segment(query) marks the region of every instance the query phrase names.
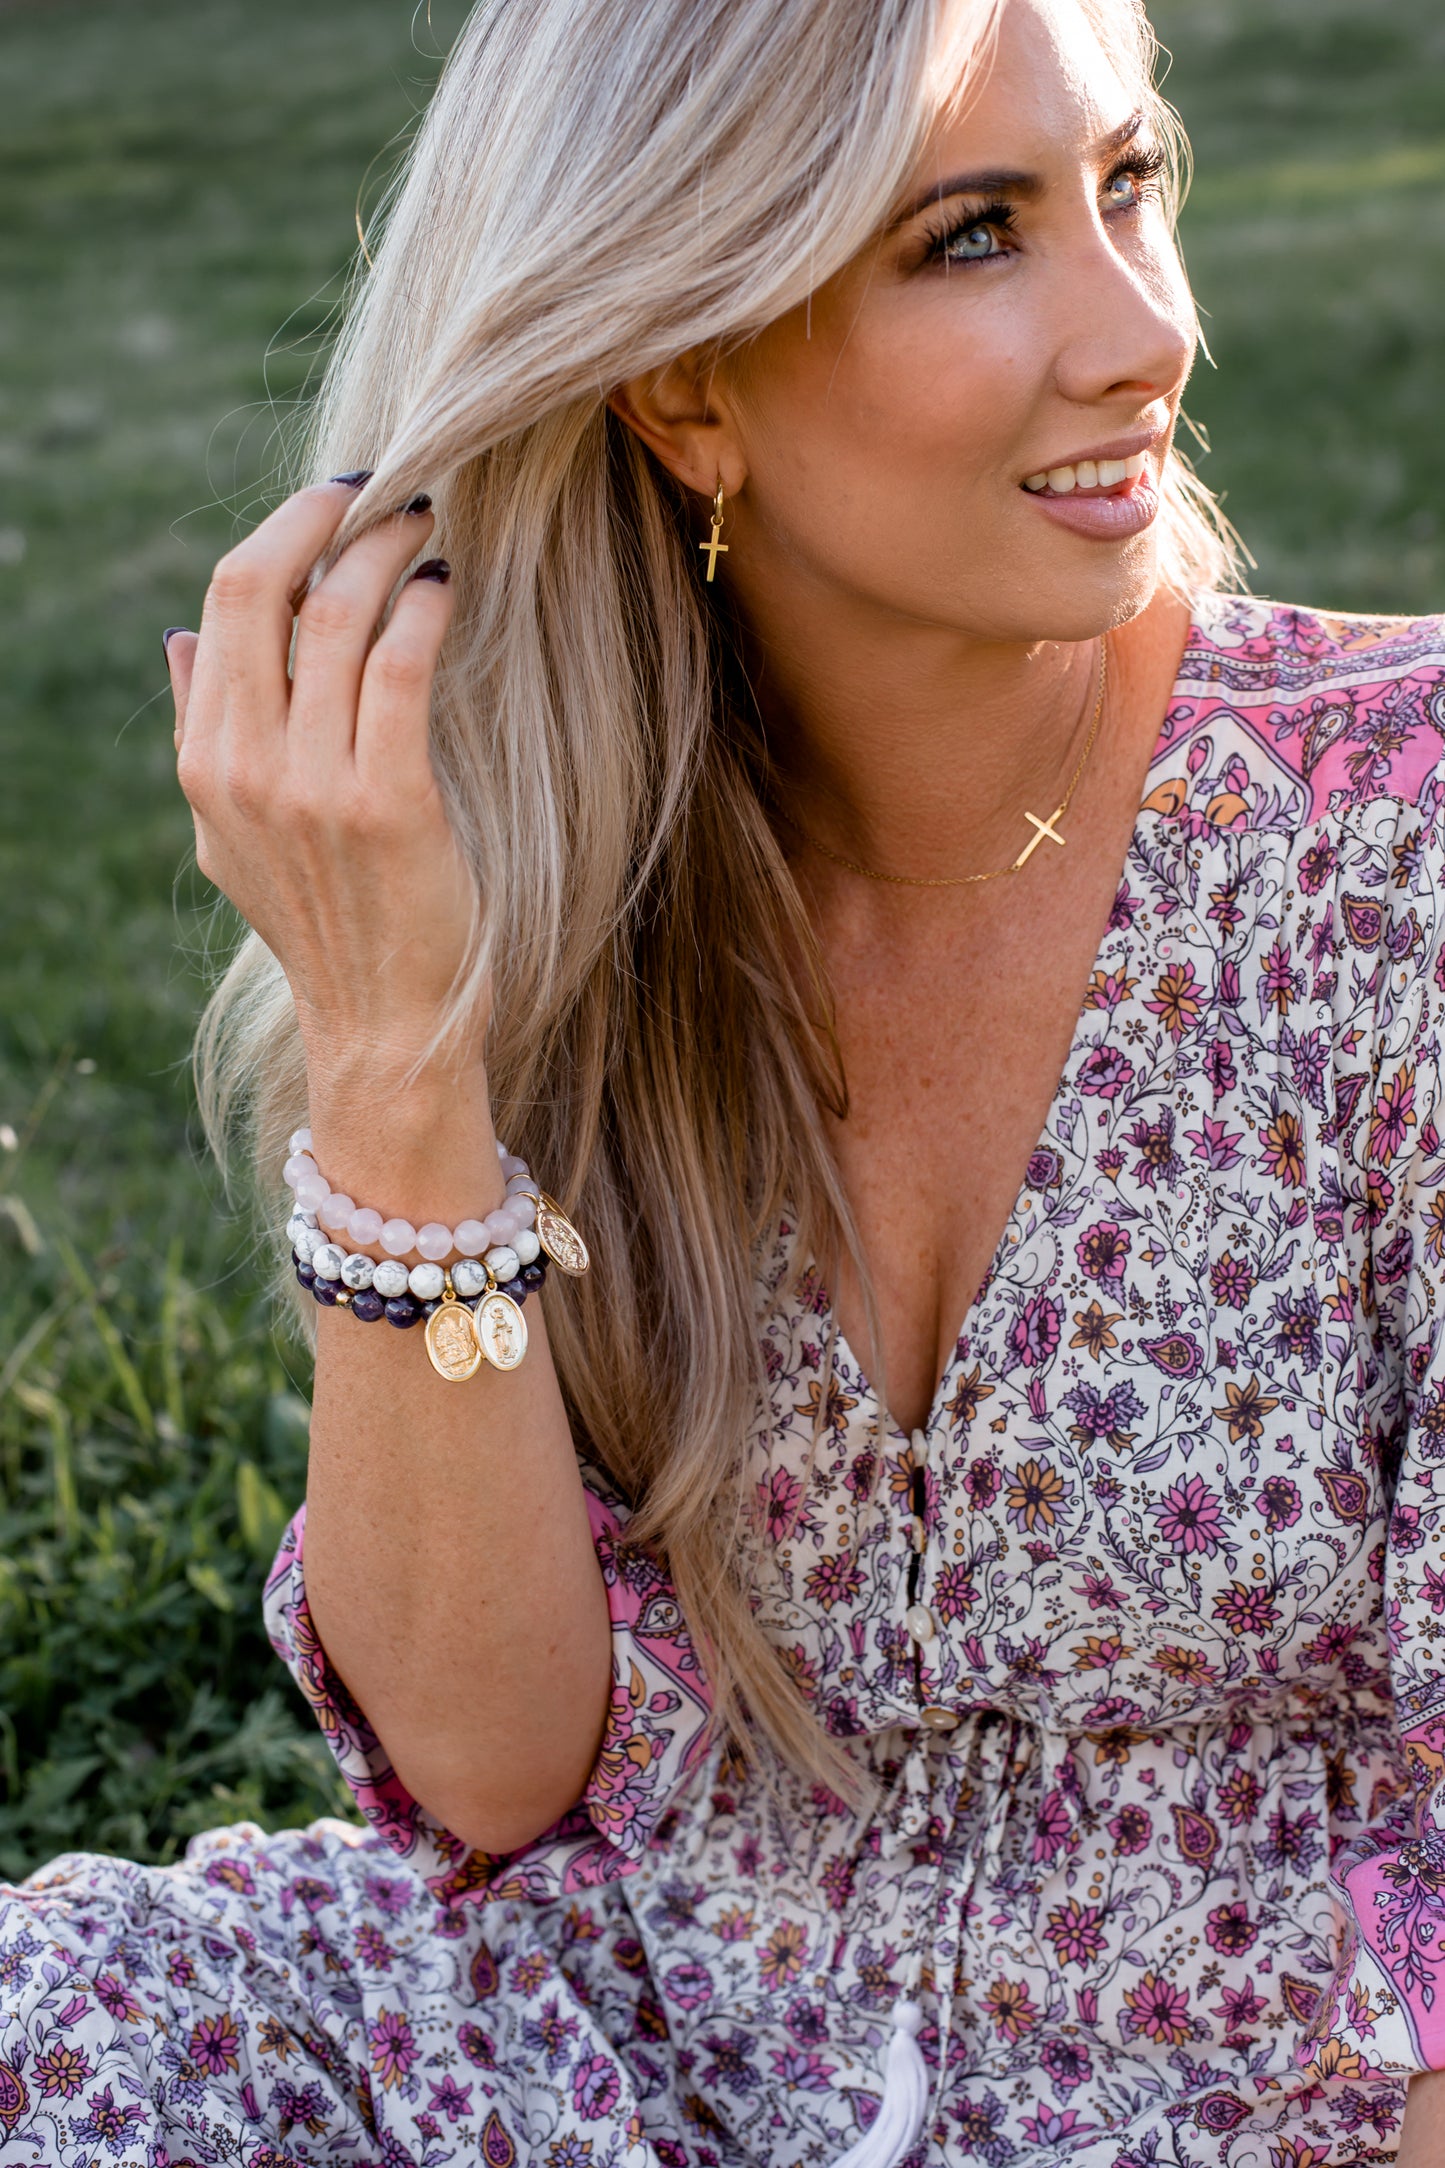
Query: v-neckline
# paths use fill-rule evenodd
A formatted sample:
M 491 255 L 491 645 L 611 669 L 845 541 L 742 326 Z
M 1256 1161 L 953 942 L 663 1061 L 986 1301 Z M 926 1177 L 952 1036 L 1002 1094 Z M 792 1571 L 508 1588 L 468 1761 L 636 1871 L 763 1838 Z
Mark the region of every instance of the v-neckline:
M 1026 1157 L 1021 1181 L 984 1274 L 969 1303 L 936 1384 L 921 1431 L 932 1438 L 964 1346 L 972 1344 L 974 1324 L 981 1305 L 996 1280 L 1010 1249 L 1022 1242 L 1021 1220 L 1025 1201 L 1032 1193 L 1027 1174 L 1038 1154 L 1046 1148 L 1079 1052 L 1080 1040 L 1091 1012 L 1087 998 L 1116 930 L 1112 905 L 1083 986 L 1068 1046 L 1039 1132 Z M 826 1315 L 835 1352 L 846 1360 L 857 1395 L 877 1413 L 887 1436 L 906 1446 L 917 1432 L 903 1426 L 881 1399 L 868 1372 L 851 1345 L 838 1317 L 833 1289 L 826 1286 Z M 1191 610 L 1185 642 L 1145 772 L 1145 794 L 1161 758 L 1174 743 L 1173 719 L 1190 658 L 1204 637 L 1196 609 Z M 1125 885 L 1139 845 L 1140 825 L 1147 808 L 1140 803 L 1115 880 L 1115 899 Z

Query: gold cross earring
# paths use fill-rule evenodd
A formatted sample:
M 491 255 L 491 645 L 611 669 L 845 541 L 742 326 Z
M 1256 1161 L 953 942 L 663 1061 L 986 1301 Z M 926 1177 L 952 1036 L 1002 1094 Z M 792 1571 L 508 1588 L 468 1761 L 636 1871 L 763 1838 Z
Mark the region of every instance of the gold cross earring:
M 714 582 L 717 555 L 728 553 L 729 546 L 720 541 L 723 519 L 724 494 L 722 479 L 719 475 L 711 518 L 711 535 L 707 542 L 699 543 L 698 547 L 708 558 L 706 578 L 708 583 Z

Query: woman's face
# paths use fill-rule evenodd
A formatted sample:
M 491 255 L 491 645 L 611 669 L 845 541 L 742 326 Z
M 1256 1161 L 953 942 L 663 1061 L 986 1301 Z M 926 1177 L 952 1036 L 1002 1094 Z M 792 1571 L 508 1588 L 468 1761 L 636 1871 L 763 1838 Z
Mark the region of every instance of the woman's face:
M 782 603 L 831 600 L 985 639 L 1083 639 L 1142 610 L 1157 585 L 1157 486 L 1195 350 L 1195 313 L 1158 197 L 1158 148 L 1140 114 L 1139 90 L 1101 44 L 1078 0 L 1008 0 L 988 80 L 962 114 L 941 124 L 897 218 L 876 245 L 728 364 L 717 378 L 743 483 L 731 523 L 727 579 L 765 628 Z

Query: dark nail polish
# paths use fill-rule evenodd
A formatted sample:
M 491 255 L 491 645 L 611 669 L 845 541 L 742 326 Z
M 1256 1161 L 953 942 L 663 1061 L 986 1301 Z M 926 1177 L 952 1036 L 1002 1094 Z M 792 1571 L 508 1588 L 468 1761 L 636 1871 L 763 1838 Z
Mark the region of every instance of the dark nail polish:
M 182 626 L 174 626 L 166 630 L 162 635 L 163 651 L 168 655 L 169 640 L 179 632 L 189 629 Z
M 451 565 L 443 558 L 434 558 L 424 561 L 411 577 L 418 580 L 430 580 L 440 584 L 445 584 L 451 579 Z
M 420 515 L 430 511 L 432 504 L 431 496 L 425 493 L 419 494 L 404 507 L 405 513 L 413 515 Z
M 360 489 L 371 477 L 374 470 L 354 470 L 333 476 L 330 481 L 355 489 Z

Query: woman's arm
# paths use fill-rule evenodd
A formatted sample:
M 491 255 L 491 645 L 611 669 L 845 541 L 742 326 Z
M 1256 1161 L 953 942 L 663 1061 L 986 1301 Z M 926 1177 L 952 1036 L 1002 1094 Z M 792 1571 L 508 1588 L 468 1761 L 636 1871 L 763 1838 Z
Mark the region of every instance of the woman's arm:
M 1432 2071 L 1416 2077 L 1410 2084 L 1396 2168 L 1437 2168 L 1445 2159 L 1445 2071 Z
M 487 1017 L 475 1016 L 469 1046 L 414 1073 L 463 962 L 471 920 L 472 878 L 449 828 L 428 753 L 431 684 L 451 605 L 443 578 L 412 578 L 378 639 L 386 599 L 431 532 L 429 510 L 401 513 L 354 544 L 309 594 L 306 580 L 353 499 L 348 485 L 330 484 L 294 497 L 216 568 L 199 633 L 170 639 L 181 781 L 196 818 L 198 861 L 279 958 L 295 1000 L 307 1061 L 310 1123 L 318 1165 L 348 1195 L 420 1223 L 484 1216 L 503 1196 L 482 1055 Z M 414 1797 L 469 1845 L 507 1853 L 549 1828 L 581 1796 L 602 1735 L 610 1681 L 609 1615 L 571 1439 L 537 1304 L 531 1305 L 529 1355 L 518 1369 L 451 1386 L 430 1369 L 419 1336 L 320 1312 L 308 1490 L 308 1592 L 321 1640 Z

